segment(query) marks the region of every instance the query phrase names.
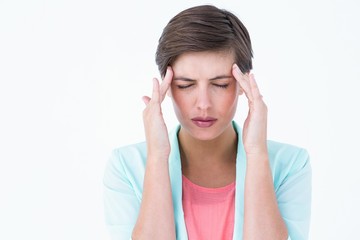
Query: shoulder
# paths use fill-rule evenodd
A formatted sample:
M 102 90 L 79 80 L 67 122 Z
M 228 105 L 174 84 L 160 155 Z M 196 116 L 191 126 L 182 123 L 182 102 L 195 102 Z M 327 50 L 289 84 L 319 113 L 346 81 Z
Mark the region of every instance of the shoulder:
M 130 161 L 130 162 L 139 161 L 144 161 L 146 158 L 146 142 L 140 142 L 138 143 L 132 144 L 119 147 L 113 149 L 111 155 L 113 160 L 116 161 L 121 161 L 125 162 Z
M 268 149 L 269 159 L 273 175 L 275 185 L 281 185 L 284 181 L 297 176 L 306 175 L 311 176 L 310 158 L 307 150 L 301 147 L 285 143 L 278 142 L 276 141 L 268 140 Z
M 276 141 L 268 140 L 268 151 L 270 160 L 272 164 L 274 164 L 278 165 L 277 167 L 291 168 L 291 169 L 295 170 L 301 168 L 305 165 L 309 163 L 309 154 L 307 150 L 301 147 L 285 143 L 278 142 Z
M 105 179 L 111 178 L 112 179 L 121 179 L 129 181 L 140 181 L 143 177 L 145 171 L 146 159 L 146 142 L 141 142 L 135 144 L 127 145 L 115 148 L 111 152 L 107 164 L 105 172 Z
M 301 147 L 289 144 L 271 140 L 267 140 L 269 159 L 270 163 L 273 173 L 281 171 L 282 172 L 290 173 L 294 171 L 296 172 L 309 164 L 309 155 L 306 149 Z M 235 130 L 240 137 L 242 134 L 242 130 L 240 126 L 239 126 L 237 122 L 233 121 L 233 125 Z M 242 142 L 238 143 L 242 146 Z
M 118 147 L 113 149 L 111 153 L 110 160 L 110 162 L 112 162 L 115 164 L 120 164 L 124 166 L 122 167 L 134 167 L 140 165 L 145 165 L 147 152 L 146 143 L 147 142 L 141 142 L 133 144 Z

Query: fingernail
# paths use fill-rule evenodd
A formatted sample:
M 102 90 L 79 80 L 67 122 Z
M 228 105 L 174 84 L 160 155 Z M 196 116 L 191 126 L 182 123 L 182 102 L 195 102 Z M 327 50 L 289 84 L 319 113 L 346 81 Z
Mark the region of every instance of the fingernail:
M 236 63 L 233 65 L 233 69 L 234 69 L 240 73 L 242 73 L 242 72 Z
M 250 73 L 252 74 L 249 74 L 249 78 L 253 80 L 251 81 L 254 81 L 257 85 L 256 80 L 254 74 Z
M 170 70 L 170 66 L 169 65 L 166 69 L 165 75 L 161 78 L 164 79 L 171 69 Z

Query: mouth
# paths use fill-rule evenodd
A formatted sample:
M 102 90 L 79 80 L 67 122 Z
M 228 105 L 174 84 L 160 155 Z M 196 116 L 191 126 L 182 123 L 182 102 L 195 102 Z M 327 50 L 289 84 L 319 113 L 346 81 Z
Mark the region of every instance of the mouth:
M 197 126 L 201 128 L 207 128 L 212 126 L 217 120 L 216 118 L 208 117 L 205 118 L 201 117 L 196 117 L 191 119 L 193 123 Z

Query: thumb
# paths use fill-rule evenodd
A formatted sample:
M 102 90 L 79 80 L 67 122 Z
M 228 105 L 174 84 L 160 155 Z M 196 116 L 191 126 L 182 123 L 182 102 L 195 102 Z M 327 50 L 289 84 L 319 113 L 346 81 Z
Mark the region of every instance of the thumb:
M 151 98 L 147 96 L 143 96 L 142 99 L 146 106 L 148 105 L 151 99 Z

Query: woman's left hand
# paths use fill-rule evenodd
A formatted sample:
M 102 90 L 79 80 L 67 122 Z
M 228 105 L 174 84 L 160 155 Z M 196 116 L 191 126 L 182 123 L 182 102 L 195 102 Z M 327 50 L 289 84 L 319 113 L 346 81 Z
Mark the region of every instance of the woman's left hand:
M 254 75 L 249 73 L 243 74 L 239 68 L 235 63 L 232 69 L 232 73 L 235 78 L 239 84 L 242 92 L 243 90 L 248 100 L 249 111 L 243 127 L 243 135 L 242 137 L 245 150 L 247 156 L 254 156 L 267 154 L 267 107 L 263 100 L 263 98 L 255 81 Z

